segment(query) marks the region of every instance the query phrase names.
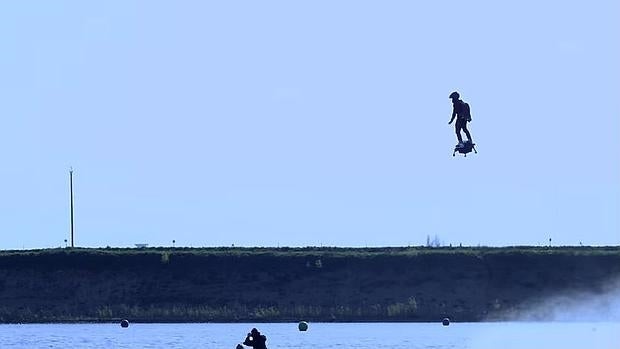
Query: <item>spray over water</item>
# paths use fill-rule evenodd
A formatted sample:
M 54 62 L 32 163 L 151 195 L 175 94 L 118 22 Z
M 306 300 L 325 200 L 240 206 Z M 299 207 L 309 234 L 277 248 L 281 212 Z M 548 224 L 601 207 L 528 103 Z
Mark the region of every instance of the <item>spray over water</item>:
M 606 283 L 599 290 L 593 291 L 570 291 L 562 292 L 535 300 L 528 301 L 520 305 L 517 309 L 512 309 L 501 317 L 510 321 L 562 321 L 581 322 L 604 321 L 620 321 L 620 279 L 615 279 Z

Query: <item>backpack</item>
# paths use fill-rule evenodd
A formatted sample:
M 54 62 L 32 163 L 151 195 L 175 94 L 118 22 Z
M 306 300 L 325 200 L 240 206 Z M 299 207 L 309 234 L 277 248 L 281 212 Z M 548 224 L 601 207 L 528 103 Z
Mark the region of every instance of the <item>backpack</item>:
M 463 115 L 462 115 L 466 120 L 471 121 L 471 116 L 469 104 L 463 101 L 461 101 L 461 107 L 462 107 L 461 111 Z

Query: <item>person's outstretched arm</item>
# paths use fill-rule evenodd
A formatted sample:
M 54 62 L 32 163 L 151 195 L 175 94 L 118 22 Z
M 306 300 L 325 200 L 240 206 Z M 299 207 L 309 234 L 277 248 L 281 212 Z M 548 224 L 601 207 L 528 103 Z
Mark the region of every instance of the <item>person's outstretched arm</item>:
M 452 116 L 448 124 L 451 124 L 456 116 L 457 114 L 456 109 L 456 105 L 453 105 L 453 109 Z

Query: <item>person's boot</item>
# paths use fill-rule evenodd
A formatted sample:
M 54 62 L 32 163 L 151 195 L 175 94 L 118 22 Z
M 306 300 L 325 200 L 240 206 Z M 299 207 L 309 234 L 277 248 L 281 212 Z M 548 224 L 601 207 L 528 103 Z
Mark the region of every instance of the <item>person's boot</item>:
M 464 147 L 464 143 L 461 141 L 460 140 L 456 147 L 458 148 L 462 148 Z

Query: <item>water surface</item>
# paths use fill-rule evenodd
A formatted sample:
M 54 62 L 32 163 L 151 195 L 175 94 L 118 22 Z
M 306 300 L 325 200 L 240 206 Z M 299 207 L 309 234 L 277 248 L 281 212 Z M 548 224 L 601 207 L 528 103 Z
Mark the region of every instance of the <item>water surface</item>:
M 132 324 L 125 330 L 118 324 L 44 324 L 0 325 L 0 349 L 99 348 L 151 348 L 190 349 L 203 348 L 216 349 L 233 348 L 244 339 L 246 333 L 255 326 L 268 337 L 268 349 L 313 348 L 401 349 L 412 348 L 430 348 L 435 349 L 454 348 L 477 349 L 497 348 L 516 349 L 545 348 L 580 349 L 584 348 L 611 349 L 620 348 L 620 323 L 559 323 L 506 322 L 502 323 L 453 323 L 447 327 L 437 323 L 311 323 L 308 332 L 298 332 L 296 323 L 234 324 Z

